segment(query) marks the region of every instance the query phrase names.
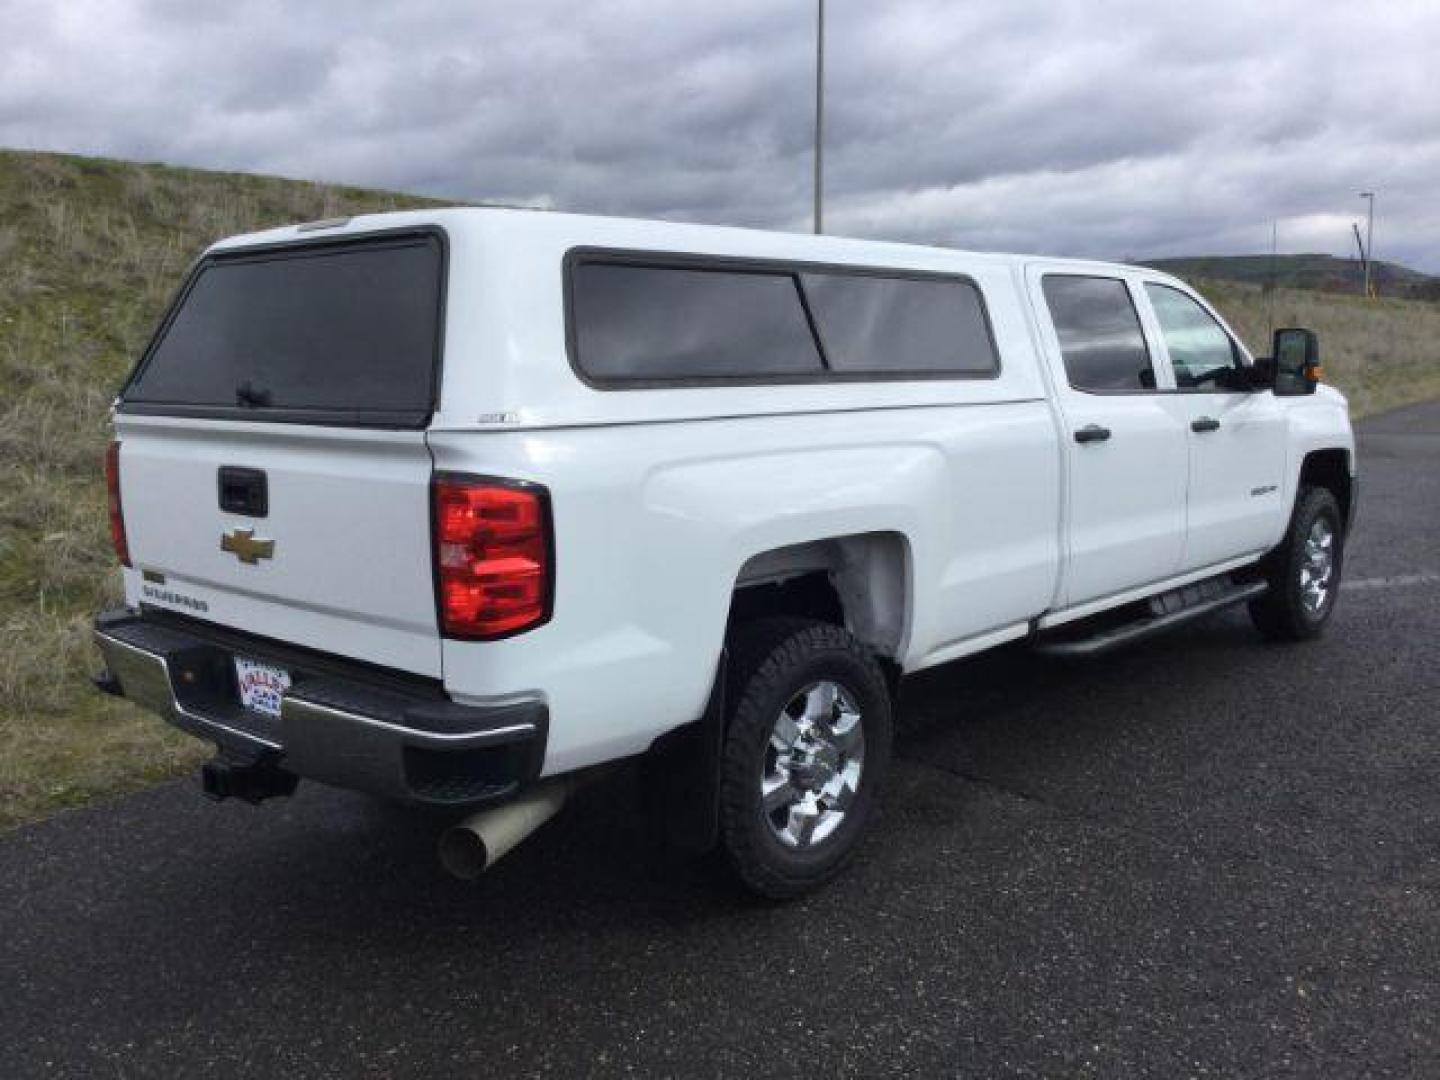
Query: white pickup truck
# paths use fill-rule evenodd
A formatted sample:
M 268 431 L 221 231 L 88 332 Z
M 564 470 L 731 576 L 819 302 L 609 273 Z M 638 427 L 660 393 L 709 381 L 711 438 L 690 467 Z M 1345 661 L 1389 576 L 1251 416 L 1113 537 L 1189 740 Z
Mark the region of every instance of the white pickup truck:
M 440 854 L 457 873 L 477 873 L 557 809 L 574 785 L 606 764 L 633 758 L 670 835 L 694 849 L 719 849 L 749 888 L 779 898 L 811 889 L 841 868 L 871 818 L 891 750 L 893 696 L 901 676 L 1019 639 L 1055 653 L 1092 654 L 1241 601 L 1266 638 L 1314 636 L 1333 612 L 1356 493 L 1354 445 L 1344 396 L 1319 382 L 1314 334 L 1277 331 L 1273 357 L 1255 360 L 1210 306 L 1181 281 L 1142 267 L 539 212 L 470 208 L 315 222 L 221 241 L 200 258 L 116 402 L 107 477 L 126 606 L 97 617 L 103 689 L 130 698 L 217 747 L 204 790 L 258 801 L 310 778 L 455 813 Z

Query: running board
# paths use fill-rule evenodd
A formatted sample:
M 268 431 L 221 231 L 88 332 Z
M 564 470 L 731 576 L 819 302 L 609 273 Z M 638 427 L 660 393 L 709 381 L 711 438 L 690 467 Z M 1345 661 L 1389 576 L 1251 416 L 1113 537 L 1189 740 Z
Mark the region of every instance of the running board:
M 1268 590 L 1266 581 L 1254 581 L 1217 587 L 1218 583 L 1211 580 L 1152 597 L 1148 602 L 1151 614 L 1128 623 L 1108 627 L 1088 637 L 1049 641 L 1042 639 L 1033 646 L 1034 650 L 1047 656 L 1074 657 L 1099 655 L 1173 628 L 1230 606 L 1256 598 Z

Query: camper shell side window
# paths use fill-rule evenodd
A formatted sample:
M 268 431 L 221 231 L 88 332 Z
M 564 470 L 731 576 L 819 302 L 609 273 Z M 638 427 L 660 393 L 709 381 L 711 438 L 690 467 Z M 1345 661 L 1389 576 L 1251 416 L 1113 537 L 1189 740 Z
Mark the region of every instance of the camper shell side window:
M 977 283 L 967 275 L 647 252 L 575 249 L 565 259 L 567 347 L 572 368 L 588 386 L 610 389 L 821 382 L 996 378 L 1000 371 L 1000 358 L 983 296 Z

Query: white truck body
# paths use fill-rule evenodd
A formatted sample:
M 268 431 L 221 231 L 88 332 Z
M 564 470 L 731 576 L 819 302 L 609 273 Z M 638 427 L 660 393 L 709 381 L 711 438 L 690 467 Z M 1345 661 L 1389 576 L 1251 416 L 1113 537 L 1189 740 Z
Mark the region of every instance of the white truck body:
M 1260 561 L 1284 536 L 1309 457 L 1343 453 L 1347 478 L 1355 469 L 1345 398 L 1328 386 L 1302 396 L 1208 386 L 1182 389 L 1147 285 L 1191 296 L 1235 342 L 1237 368 L 1253 362 L 1220 317 L 1184 283 L 1145 267 L 957 251 L 825 237 L 500 209 L 456 209 L 354 218 L 322 228 L 289 227 L 221 241 L 205 258 L 426 229 L 442 241 L 444 263 L 439 374 L 432 411 L 411 427 L 361 426 L 230 415 L 199 416 L 117 405 L 120 498 L 132 565 L 123 571 L 128 609 L 165 612 L 439 683 L 449 700 L 468 707 L 541 700 L 549 714 L 540 775 L 561 774 L 644 752 L 663 735 L 702 716 L 710 696 L 738 589 L 820 571 L 834 587 L 847 629 L 900 672 L 916 671 Z M 572 261 L 593 252 L 731 268 L 858 271 L 955 278 L 978 288 L 998 364 L 991 374 L 733 379 L 603 384 L 576 366 Z M 441 634 L 437 616 L 429 485 L 437 473 L 494 477 L 544 486 L 553 518 L 553 599 L 544 623 L 500 640 L 458 640 Z M 1153 368 L 1153 386 L 1101 394 L 1073 387 L 1044 288 L 1057 276 L 1118 281 L 1134 306 Z M 267 474 L 269 511 L 260 521 L 216 506 L 216 473 L 227 465 Z M 244 526 L 273 543 L 273 556 L 249 564 L 219 546 L 217 536 Z M 1105 441 L 1076 442 L 1087 425 L 1108 430 Z

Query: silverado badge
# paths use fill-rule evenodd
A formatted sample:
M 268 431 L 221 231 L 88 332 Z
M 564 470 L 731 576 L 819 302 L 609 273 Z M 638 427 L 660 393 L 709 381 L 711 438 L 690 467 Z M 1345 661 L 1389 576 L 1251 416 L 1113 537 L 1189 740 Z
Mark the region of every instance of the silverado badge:
M 244 563 L 255 565 L 261 559 L 273 558 L 275 544 L 273 540 L 254 537 L 254 528 L 235 528 L 221 535 L 220 550 L 235 554 Z

